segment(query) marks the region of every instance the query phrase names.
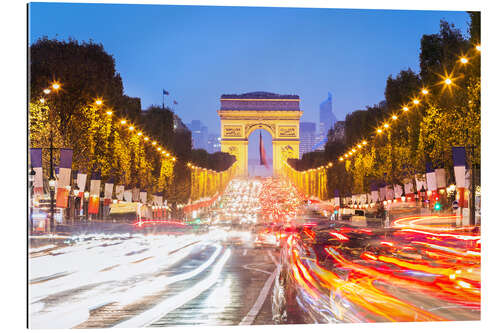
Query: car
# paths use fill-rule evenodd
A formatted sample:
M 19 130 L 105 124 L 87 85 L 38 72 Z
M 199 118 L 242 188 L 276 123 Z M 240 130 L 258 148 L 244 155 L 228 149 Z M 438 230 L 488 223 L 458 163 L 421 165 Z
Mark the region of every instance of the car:
M 322 224 L 314 226 L 299 226 L 282 242 L 281 257 L 272 293 L 272 307 L 273 321 L 277 324 L 300 324 L 346 322 L 361 322 L 375 319 L 366 315 L 366 312 L 343 295 L 342 287 L 334 288 L 336 282 L 339 287 L 351 278 L 352 272 L 351 263 L 356 263 L 365 260 L 363 255 L 391 255 L 391 249 L 387 246 L 380 246 L 380 239 L 386 235 L 383 230 L 357 226 L 337 220 L 335 224 Z M 347 261 L 345 265 L 340 264 L 343 260 Z

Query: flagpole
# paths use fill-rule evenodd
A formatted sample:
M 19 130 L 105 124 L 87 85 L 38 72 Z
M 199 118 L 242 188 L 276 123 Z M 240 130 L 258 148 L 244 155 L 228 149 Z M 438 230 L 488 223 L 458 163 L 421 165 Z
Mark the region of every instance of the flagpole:
M 164 96 L 165 96 L 164 92 L 164 88 L 162 88 L 162 108 L 164 111 Z

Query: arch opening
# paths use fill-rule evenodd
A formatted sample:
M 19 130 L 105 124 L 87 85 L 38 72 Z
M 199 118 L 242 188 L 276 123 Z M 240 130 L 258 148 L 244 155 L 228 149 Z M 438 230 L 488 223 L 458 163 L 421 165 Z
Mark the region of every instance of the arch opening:
M 273 176 L 273 154 L 272 135 L 266 128 L 257 128 L 251 132 L 248 137 L 248 177 L 268 177 Z M 264 150 L 263 161 L 261 161 L 260 152 L 260 139 L 261 135 Z

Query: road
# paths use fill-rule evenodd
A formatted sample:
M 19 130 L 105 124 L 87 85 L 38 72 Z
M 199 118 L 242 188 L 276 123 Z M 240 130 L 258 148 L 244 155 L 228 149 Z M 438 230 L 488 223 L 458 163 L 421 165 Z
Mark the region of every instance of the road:
M 278 252 L 272 249 L 222 245 L 209 233 L 199 235 L 189 234 L 174 237 L 166 235 L 156 236 L 138 236 L 110 235 L 105 238 L 88 239 L 72 245 L 65 244 L 36 251 L 32 249 L 30 256 L 30 270 L 39 273 L 32 275 L 29 281 L 30 301 L 30 326 L 34 328 L 67 328 L 132 327 L 182 325 L 215 325 L 262 324 L 272 322 L 269 299 L 272 277 L 276 270 Z
M 218 204 L 201 219 L 207 224 L 194 224 L 169 221 L 153 226 L 147 223 L 84 229 L 65 236 L 30 238 L 28 287 L 29 295 L 29 327 L 34 328 L 49 328 L 156 327 L 182 325 L 265 325 L 280 323 L 314 323 L 439 320 L 478 320 L 480 316 L 480 236 L 475 230 L 449 230 L 450 217 L 414 217 L 398 219 L 389 231 L 341 226 L 333 227 L 320 215 L 309 212 L 293 188 L 279 180 L 233 180 Z M 303 223 L 301 230 L 282 238 L 282 231 L 276 232 L 276 223 L 282 227 L 297 224 L 299 220 Z M 286 292 L 294 297 L 280 297 L 281 272 L 289 274 Z M 286 320 L 281 320 L 281 303 L 285 300 L 289 310 Z

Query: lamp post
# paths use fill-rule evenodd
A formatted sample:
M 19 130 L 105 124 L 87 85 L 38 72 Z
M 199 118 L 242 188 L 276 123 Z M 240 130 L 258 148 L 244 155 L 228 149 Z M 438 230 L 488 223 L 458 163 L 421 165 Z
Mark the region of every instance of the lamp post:
M 426 193 L 424 186 L 422 185 L 420 192 L 421 202 L 421 207 L 424 208 L 425 193 Z
M 84 197 L 85 201 L 84 202 L 84 207 L 86 220 L 88 223 L 88 203 L 89 195 L 90 195 L 88 191 L 85 191 L 84 193 Z
M 73 214 L 74 218 L 73 219 L 73 224 L 74 224 L 76 219 L 77 213 L 79 210 L 79 188 L 76 184 L 73 190 L 74 201 Z
M 33 214 L 34 198 L 33 200 L 34 192 L 34 178 L 36 174 L 36 173 L 31 165 L 31 169 L 28 175 L 29 184 L 30 190 L 30 207 L 29 214 L 30 230 L 31 234 L 34 230 L 33 221 Z
M 54 206 L 55 186 L 56 181 L 52 173 L 52 167 L 51 167 L 51 175 L 49 179 L 50 199 L 50 217 L 49 228 L 49 232 L 53 232 L 54 230 L 54 215 L 55 211 Z M 52 156 L 52 149 L 51 151 L 51 158 Z M 52 163 L 51 162 L 51 166 L 52 166 Z M 51 161 L 52 162 L 52 158 Z

